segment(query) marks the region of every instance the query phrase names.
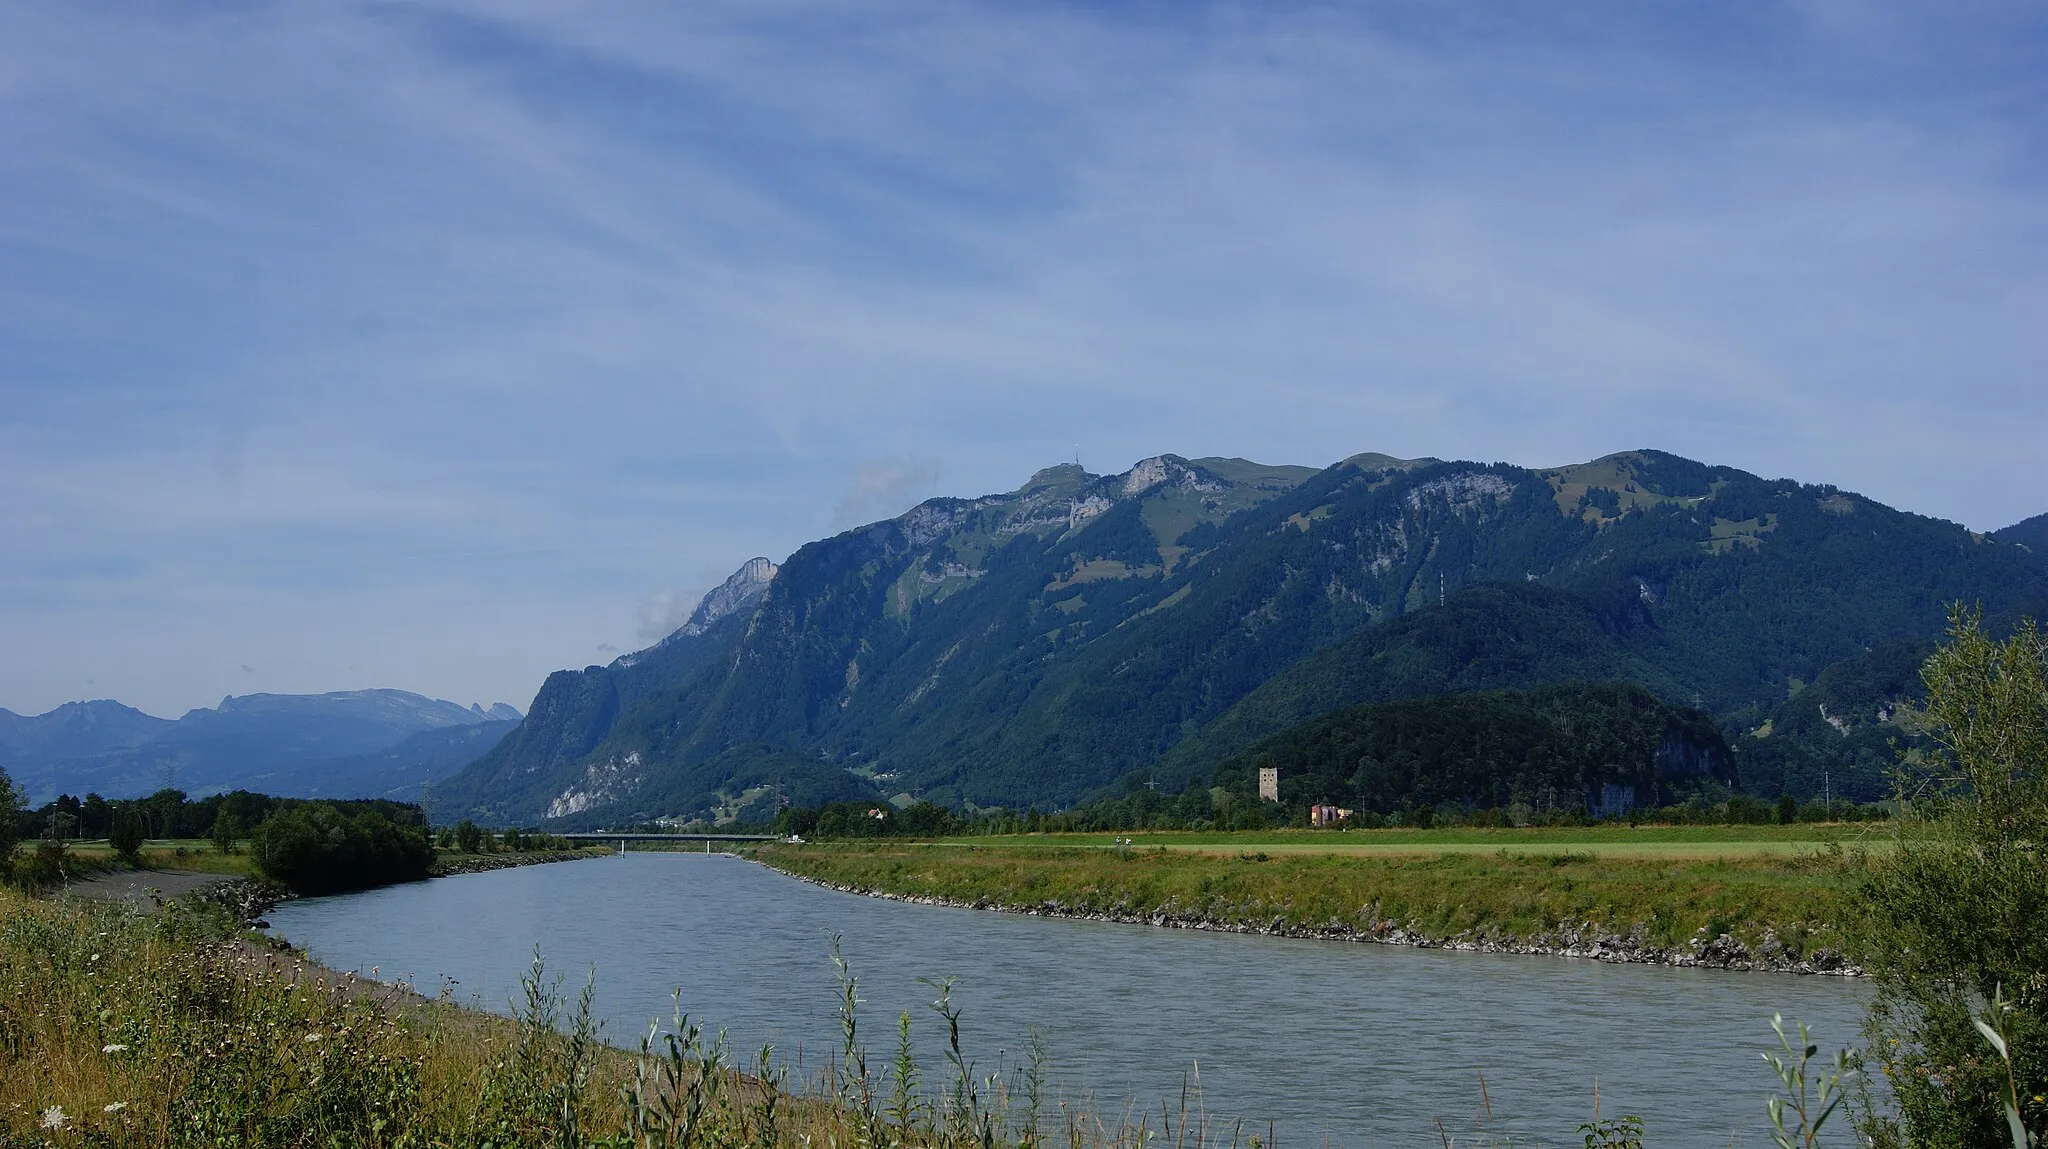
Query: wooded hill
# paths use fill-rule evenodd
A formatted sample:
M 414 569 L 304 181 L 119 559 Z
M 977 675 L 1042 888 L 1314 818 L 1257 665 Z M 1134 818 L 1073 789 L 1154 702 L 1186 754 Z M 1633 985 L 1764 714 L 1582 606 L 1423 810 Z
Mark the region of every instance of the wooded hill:
M 805 546 L 779 568 L 758 560 L 690 625 L 648 652 L 547 680 L 519 731 L 434 793 L 435 818 L 470 814 L 494 822 L 618 822 L 659 815 L 759 813 L 779 802 L 904 793 L 947 804 L 1059 806 L 1137 776 L 1178 788 L 1263 739 L 1341 707 L 1434 695 L 1620 680 L 1714 716 L 1741 762 L 1778 736 L 1776 715 L 1834 664 L 1941 632 L 1944 602 L 1965 598 L 1996 614 L 2048 604 L 2048 566 L 2031 550 L 1839 491 L 1640 450 L 1557 470 L 1359 455 L 1322 471 L 1163 455 L 1112 477 L 1056 466 L 1009 495 L 932 500 L 899 517 Z M 1799 754 L 1754 753 L 1768 790 L 1819 783 L 1805 741 Z
M 1670 706 L 1635 685 L 1571 683 L 1521 691 L 1484 692 L 1379 703 L 1333 711 L 1274 736 L 1216 766 L 1213 782 L 1240 795 L 1256 794 L 1256 770 L 1265 765 L 1279 768 L 1281 805 L 1294 809 L 1319 802 L 1390 815 L 1423 807 L 1568 809 L 1598 802 L 1609 787 L 1624 791 L 1623 803 L 1646 806 L 1669 805 L 1696 791 L 1701 780 L 1731 787 L 1736 781 L 1733 755 L 1713 721 L 1701 711 Z

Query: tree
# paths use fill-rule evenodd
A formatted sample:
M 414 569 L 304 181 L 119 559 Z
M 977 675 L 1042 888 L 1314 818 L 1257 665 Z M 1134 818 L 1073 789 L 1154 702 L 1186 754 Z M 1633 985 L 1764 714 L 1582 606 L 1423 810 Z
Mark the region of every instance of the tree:
M 455 838 L 457 847 L 461 852 L 471 854 L 478 853 L 482 847 L 483 831 L 470 819 L 463 819 L 455 826 Z
M 114 815 L 109 834 L 109 844 L 122 859 L 132 866 L 140 866 L 139 852 L 145 840 L 145 834 L 142 818 L 133 805 L 124 805 Z
M 223 809 L 216 815 L 211 833 L 211 838 L 216 851 L 223 855 L 234 854 L 237 841 L 243 836 L 243 828 L 239 820 L 233 812 Z
M 308 801 L 277 808 L 251 837 L 252 851 L 261 873 L 304 894 L 319 894 L 426 878 L 433 859 L 424 826 L 395 823 L 387 813 L 368 802 L 343 803 Z
M 1893 1085 L 1897 1119 L 1871 1118 L 1866 1133 L 1879 1145 L 1982 1147 L 2012 1144 L 2002 1104 L 2009 1089 L 2021 1099 L 2021 1119 L 2032 1130 L 2048 1122 L 2048 984 L 2048 795 L 2048 641 L 2029 619 L 2001 643 L 1985 631 L 1979 612 L 1951 609 L 1949 642 L 1928 659 L 1922 671 L 1929 694 L 1927 718 L 1937 749 L 1920 763 L 1921 794 L 1902 793 L 1897 848 L 1870 861 L 1860 885 L 1859 947 L 1877 990 L 1867 1027 L 1871 1051 Z M 1995 1000 L 2003 1005 L 2000 1016 L 2012 1077 L 1975 1024 Z

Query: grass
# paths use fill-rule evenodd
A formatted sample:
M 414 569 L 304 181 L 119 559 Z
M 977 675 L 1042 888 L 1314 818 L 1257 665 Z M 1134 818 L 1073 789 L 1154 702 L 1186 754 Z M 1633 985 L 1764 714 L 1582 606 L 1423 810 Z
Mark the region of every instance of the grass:
M 272 959 L 223 916 L 175 901 L 147 916 L 109 905 L 40 900 L 0 887 L 0 1145 L 246 1146 L 507 1146 L 813 1149 L 881 1145 L 961 1149 L 1063 1142 L 1068 1149 L 1137 1149 L 1169 1140 L 1185 1149 L 1257 1144 L 1195 1110 L 1106 1119 L 1043 1091 L 1042 1055 L 1013 1070 L 978 1076 L 959 1051 L 956 1010 L 942 984 L 931 1008 L 954 1035 L 941 1066 L 918 1066 L 905 1043 L 887 1060 L 856 1039 L 857 979 L 841 965 L 843 1048 L 815 1077 L 795 1082 L 769 1049 L 744 1059 L 680 1014 L 651 1029 L 635 1051 L 604 1045 L 590 1013 L 590 994 L 567 1000 L 536 959 L 512 1018 L 496 1017 L 298 970 Z
M 1892 830 L 1882 823 L 1707 826 L 1624 826 L 1349 830 L 1286 830 L 1242 832 L 1190 832 L 1182 831 L 1008 835 L 945 839 L 941 844 L 978 847 L 1115 849 L 1120 838 L 1140 849 L 1234 854 L 1250 850 L 1292 854 L 1393 855 L 1489 854 L 1503 849 L 1524 854 L 1592 854 L 1617 858 L 1696 859 L 1791 857 L 1823 850 L 1832 845 L 1885 848 Z
M 245 876 L 253 876 L 256 872 L 254 861 L 245 847 L 230 855 L 221 855 L 208 840 L 186 839 L 153 839 L 145 842 L 139 854 L 143 870 L 179 870 Z M 70 854 L 79 859 L 114 869 L 117 861 L 116 853 L 105 840 L 75 840 L 68 843 Z
M 1162 915 L 1305 933 L 1399 928 L 1434 939 L 1536 939 L 1589 926 L 1664 948 L 1726 933 L 1755 948 L 1769 932 L 1797 953 L 1839 947 L 1836 902 L 1858 855 L 1758 833 L 1733 843 L 1706 837 L 1688 842 L 1682 829 L 1661 844 L 1706 856 L 1646 856 L 1635 846 L 1576 837 L 1574 831 L 1543 831 L 1529 839 L 1471 836 L 1490 832 L 1458 829 L 1382 843 L 1383 851 L 1323 847 L 1308 834 L 1267 836 L 1139 835 L 1128 849 L 1105 848 L 1090 835 L 1082 845 L 1056 839 L 1017 845 L 1015 839 L 913 843 L 880 841 L 760 846 L 753 856 L 791 874 L 872 891 L 1020 908 L 1056 903 L 1064 910 L 1150 918 Z

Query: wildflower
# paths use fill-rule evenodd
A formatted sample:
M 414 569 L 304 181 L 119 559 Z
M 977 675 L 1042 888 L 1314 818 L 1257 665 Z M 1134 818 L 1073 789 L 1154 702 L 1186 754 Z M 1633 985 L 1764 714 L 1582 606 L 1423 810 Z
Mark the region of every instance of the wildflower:
M 68 1118 L 60 1106 L 50 1106 L 41 1113 L 41 1129 L 61 1129 L 66 1126 Z
M 323 1039 L 319 1033 L 307 1033 L 303 1040 L 309 1043 L 321 1041 Z
M 112 1055 L 126 1052 L 130 1048 L 124 1044 L 115 1043 L 106 1045 L 102 1047 L 102 1053 Z
M 116 1113 L 126 1108 L 129 1103 L 123 1099 L 103 1106 L 103 1112 L 109 1114 Z

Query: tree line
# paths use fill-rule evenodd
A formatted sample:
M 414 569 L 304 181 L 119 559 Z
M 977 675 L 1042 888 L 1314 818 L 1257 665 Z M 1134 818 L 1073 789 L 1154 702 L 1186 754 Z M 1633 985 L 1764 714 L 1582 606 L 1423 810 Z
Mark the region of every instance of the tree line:
M 104 839 L 118 858 L 132 866 L 142 865 L 141 851 L 150 839 L 210 839 L 214 850 L 224 855 L 247 851 L 258 873 L 302 893 L 326 893 L 426 878 L 434 857 L 424 813 L 418 806 L 379 799 L 341 801 L 279 798 L 243 790 L 196 799 L 168 787 L 145 798 L 108 800 L 97 794 L 63 795 L 39 808 L 28 809 L 10 780 L 0 772 L 0 875 L 23 886 L 40 887 L 62 880 L 79 868 L 70 848 L 76 841 Z M 35 844 L 29 852 L 16 849 L 24 840 Z

